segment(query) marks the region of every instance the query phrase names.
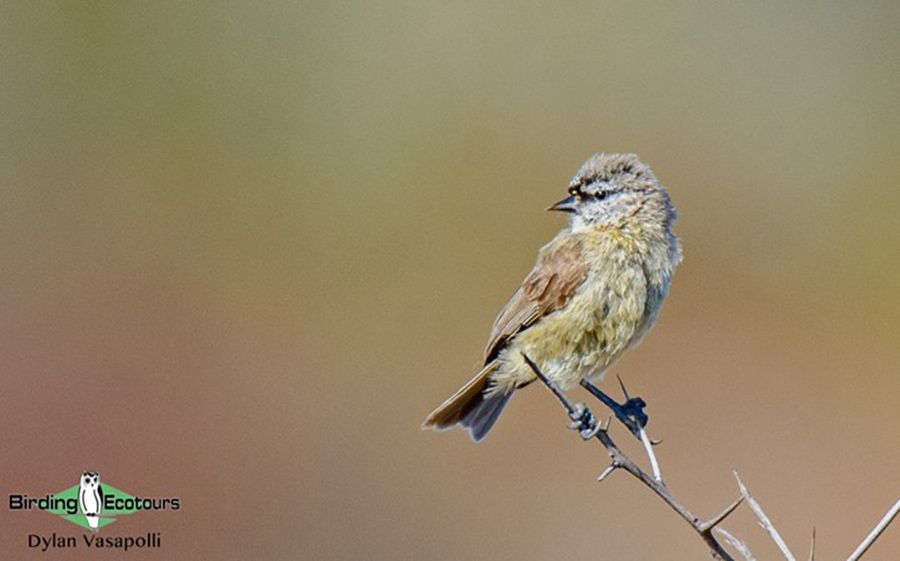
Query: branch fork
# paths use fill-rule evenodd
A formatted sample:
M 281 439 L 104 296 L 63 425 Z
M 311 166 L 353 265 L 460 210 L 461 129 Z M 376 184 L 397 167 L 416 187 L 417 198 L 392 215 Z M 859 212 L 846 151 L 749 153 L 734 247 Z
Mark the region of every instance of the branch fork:
M 584 440 L 597 439 L 604 446 L 612 461 L 599 476 L 597 481 L 602 482 L 615 471 L 622 468 L 648 487 L 686 521 L 707 545 L 713 558 L 722 561 L 735 561 L 716 538 L 717 534 L 747 561 L 754 561 L 754 557 L 745 543 L 719 525 L 741 505 L 746 502 L 787 561 L 797 561 L 791 551 L 759 504 L 751 495 L 735 470 L 734 474 L 741 496 L 715 516 L 705 521 L 699 519 L 672 495 L 662 479 L 659 466 L 652 448 L 657 443 L 648 438 L 645 428 L 649 417 L 642 411 L 647 404 L 640 398 L 630 396 L 621 380 L 618 380 L 627 401 L 621 405 L 587 381 L 582 381 L 581 385 L 611 409 L 619 421 L 643 444 L 651 465 L 653 476 L 648 475 L 618 447 L 609 435 L 610 418 L 602 426 L 598 425 L 593 415 L 584 404 L 571 402 L 553 381 L 547 378 L 530 358 L 523 353 L 524 360 L 537 377 L 550 389 L 566 410 L 571 420 L 570 428 L 578 430 Z M 858 561 L 900 512 L 900 500 L 898 500 L 846 561 Z M 808 561 L 814 561 L 816 536 L 813 528 Z

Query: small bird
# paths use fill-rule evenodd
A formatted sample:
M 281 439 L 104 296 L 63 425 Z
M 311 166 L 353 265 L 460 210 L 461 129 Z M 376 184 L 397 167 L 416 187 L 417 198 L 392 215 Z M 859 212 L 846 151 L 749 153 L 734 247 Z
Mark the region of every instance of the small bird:
M 678 217 L 667 192 L 648 167 L 633 154 L 599 154 L 591 155 L 569 184 L 568 197 L 546 209 L 570 213 L 570 224 L 539 251 L 537 263 L 496 319 L 488 341 L 482 370 L 427 417 L 421 428 L 445 430 L 461 424 L 476 442 L 485 438 L 514 392 L 537 379 L 524 360 L 523 353 L 536 363 L 545 375 L 563 390 L 572 389 L 584 379 L 595 380 L 630 347 L 638 343 L 656 321 L 675 267 L 681 260 L 681 245 L 672 228 Z

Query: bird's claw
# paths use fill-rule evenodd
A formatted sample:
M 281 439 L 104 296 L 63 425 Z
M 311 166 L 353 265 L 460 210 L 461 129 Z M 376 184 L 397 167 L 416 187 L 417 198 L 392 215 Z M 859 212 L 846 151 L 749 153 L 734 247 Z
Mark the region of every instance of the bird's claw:
M 575 410 L 569 414 L 573 422 L 569 423 L 569 429 L 578 430 L 581 437 L 585 440 L 590 440 L 596 435 L 600 428 L 594 416 L 584 403 L 576 403 L 574 406 Z
M 641 431 L 650 420 L 644 410 L 647 405 L 645 401 L 639 397 L 631 397 L 628 393 L 623 384 L 622 389 L 627 399 L 625 403 L 620 404 L 584 379 L 580 384 L 593 395 L 602 401 L 615 415 L 633 434 L 639 440 Z
M 631 419 L 634 423 L 638 430 L 644 427 L 648 423 L 649 419 L 644 409 L 647 405 L 645 401 L 639 397 L 632 398 L 629 398 L 625 403 L 621 405 L 621 411 L 624 416 Z

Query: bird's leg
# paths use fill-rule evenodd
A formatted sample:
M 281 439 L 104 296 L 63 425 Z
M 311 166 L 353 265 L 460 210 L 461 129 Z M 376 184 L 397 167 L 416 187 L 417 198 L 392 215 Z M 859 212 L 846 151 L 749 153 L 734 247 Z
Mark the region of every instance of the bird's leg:
M 556 383 L 552 382 L 543 374 L 539 368 L 528 356 L 523 353 L 523 358 L 529 367 L 540 380 L 551 390 L 566 410 L 573 421 L 568 427 L 578 430 L 580 435 L 586 440 L 593 438 L 599 432 L 600 428 L 593 415 L 587 408 L 584 403 L 573 403 L 561 390 Z
M 624 403 L 620 404 L 586 380 L 582 380 L 581 385 L 611 409 L 619 421 L 623 423 L 644 446 L 649 459 L 655 480 L 662 482 L 662 477 L 658 462 L 652 447 L 653 443 L 648 436 L 644 428 L 650 419 L 645 412 L 646 402 L 639 397 L 631 398 L 620 377 L 619 382 L 626 399 Z
M 573 403 L 574 410 L 569 413 L 572 422 L 568 425 L 570 429 L 577 430 L 584 440 L 589 440 L 593 438 L 601 428 L 591 412 L 584 403 Z
M 586 380 L 582 380 L 581 384 L 584 388 L 610 408 L 618 420 L 624 424 L 632 433 L 637 439 L 641 439 L 641 432 L 643 428 L 649 422 L 649 417 L 644 413 L 644 409 L 647 405 L 645 401 L 639 397 L 630 397 L 624 387 L 624 384 L 622 387 L 626 397 L 626 401 L 620 404 L 606 394 L 598 388 Z

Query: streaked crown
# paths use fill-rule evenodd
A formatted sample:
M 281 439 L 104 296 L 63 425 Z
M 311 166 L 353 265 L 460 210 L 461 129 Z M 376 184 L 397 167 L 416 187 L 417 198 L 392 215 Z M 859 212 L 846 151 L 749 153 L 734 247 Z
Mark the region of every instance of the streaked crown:
M 659 188 L 658 181 L 649 166 L 641 162 L 636 155 L 631 153 L 621 154 L 612 154 L 600 153 L 592 156 L 586 161 L 570 183 L 569 188 L 569 194 L 576 196 L 589 197 L 612 193 L 626 189 L 637 191 Z

